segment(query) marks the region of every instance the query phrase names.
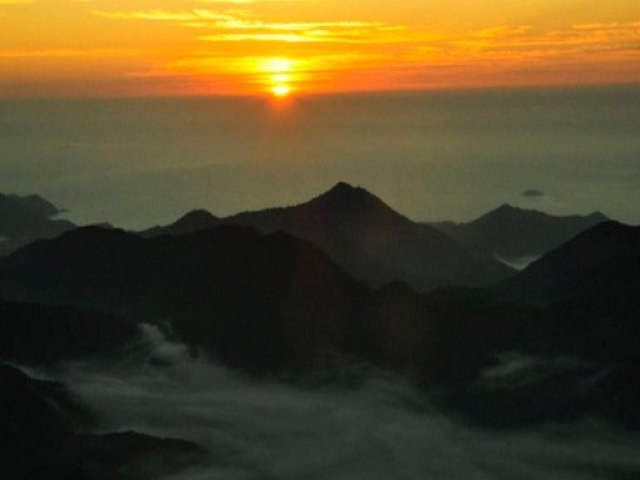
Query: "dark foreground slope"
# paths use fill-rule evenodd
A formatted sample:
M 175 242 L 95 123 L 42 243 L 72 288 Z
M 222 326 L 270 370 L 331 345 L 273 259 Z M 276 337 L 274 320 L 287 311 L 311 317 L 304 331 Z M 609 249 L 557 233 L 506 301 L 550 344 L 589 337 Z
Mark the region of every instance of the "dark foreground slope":
M 371 292 L 343 272 L 315 247 L 282 233 L 265 235 L 249 227 L 227 226 L 190 235 L 147 240 L 121 231 L 90 228 L 70 232 L 55 240 L 36 243 L 11 256 L 3 269 L 2 290 L 6 298 L 52 304 L 89 307 L 108 312 L 135 316 L 148 321 L 172 321 L 176 332 L 187 342 L 212 352 L 228 364 L 255 370 L 303 369 L 324 364 L 334 355 L 361 348 L 352 335 L 359 329 Z
M 404 281 L 421 291 L 448 285 L 478 285 L 492 282 L 509 274 L 509 270 L 491 259 L 480 262 L 446 235 L 433 228 L 417 224 L 391 209 L 378 198 L 362 188 L 353 187 L 345 183 L 339 183 L 330 190 L 303 204 L 285 208 L 276 208 L 240 214 L 220 220 L 200 212 L 193 212 L 165 228 L 156 228 L 143 232 L 144 236 L 170 235 L 209 228 L 215 223 L 238 224 L 251 226 L 267 233 L 282 231 L 315 244 L 329 254 L 331 258 L 349 273 L 377 288 L 394 280 Z
M 570 302 L 575 304 L 580 303 L 621 313 L 630 308 L 637 309 L 639 304 L 637 296 L 640 286 L 640 228 L 628 226 L 610 221 L 598 225 L 585 231 L 558 248 L 549 253 L 513 278 L 505 281 L 504 290 L 521 300 L 540 303 Z
M 501 298 L 523 305 L 534 305 L 539 316 L 523 323 L 522 316 L 513 316 L 519 330 L 508 343 L 511 351 L 525 352 L 530 356 L 512 359 L 510 368 L 505 368 L 476 385 L 462 389 L 454 402 L 457 406 L 491 422 L 510 424 L 538 417 L 575 418 L 587 412 L 613 419 L 625 425 L 640 429 L 640 376 L 638 369 L 640 361 L 640 229 L 607 221 L 588 230 L 546 255 L 497 289 Z
M 72 308 L 66 308 L 10 302 L 0 299 L 0 360 L 15 362 L 19 364 L 42 365 L 50 365 L 56 362 L 79 359 L 86 359 L 90 357 L 113 354 L 138 337 L 138 326 L 131 320 L 105 314 Z
M 516 259 L 522 257 L 538 257 L 558 247 L 584 230 L 607 220 L 606 216 L 598 212 L 583 216 L 554 216 L 539 211 L 522 209 L 505 204 L 471 222 L 458 224 L 450 222 L 437 223 L 433 225 L 453 238 L 470 251 L 485 257 L 495 255 L 508 259 Z
M 459 313 L 453 308 L 428 308 L 425 298 L 405 284 L 395 283 L 376 291 L 348 275 L 315 246 L 284 233 L 264 234 L 253 228 L 229 225 L 188 235 L 146 239 L 122 231 L 87 228 L 70 232 L 57 239 L 35 243 L 9 257 L 1 271 L 0 286 L 6 299 L 89 308 L 152 322 L 170 322 L 175 333 L 192 347 L 204 350 L 228 365 L 258 373 L 303 372 L 331 366 L 353 357 L 436 381 L 448 377 L 469 377 L 487 361 L 489 342 L 480 341 L 477 335 L 463 331 L 449 336 L 449 311 Z
M 592 352 L 607 351 L 607 355 L 640 358 L 637 347 L 640 335 L 640 228 L 627 226 L 614 222 L 606 222 L 589 229 L 557 249 L 551 252 L 502 285 L 499 290 L 511 299 L 522 304 L 537 305 L 557 312 L 564 319 L 558 323 L 574 331 L 574 335 L 565 335 L 566 341 L 579 339 L 584 344 L 583 348 Z
M 283 233 L 265 235 L 250 227 L 224 226 L 194 234 L 146 239 L 120 231 L 91 228 L 70 232 L 57 239 L 35 243 L 9 257 L 2 271 L 2 290 L 8 299 L 90 307 L 152 321 L 171 321 L 175 333 L 192 348 L 204 350 L 227 365 L 257 373 L 310 372 L 358 359 L 408 374 L 427 388 L 443 388 L 441 404 L 489 422 L 508 424 L 593 414 L 613 418 L 633 427 L 640 425 L 635 405 L 638 398 L 638 363 L 637 292 L 637 230 L 616 224 L 603 224 L 580 236 L 493 291 L 456 288 L 420 295 L 407 285 L 397 282 L 375 291 L 344 272 L 316 247 Z M 592 278 L 604 279 L 593 289 Z
M 45 478 L 55 480 L 150 480 L 187 466 L 200 459 L 202 453 L 196 445 L 181 440 L 159 439 L 130 432 L 101 435 L 79 433 L 85 426 L 88 414 L 61 384 L 33 379 L 15 368 L 0 363 L 0 457 L 3 478 L 21 480 L 33 480 Z

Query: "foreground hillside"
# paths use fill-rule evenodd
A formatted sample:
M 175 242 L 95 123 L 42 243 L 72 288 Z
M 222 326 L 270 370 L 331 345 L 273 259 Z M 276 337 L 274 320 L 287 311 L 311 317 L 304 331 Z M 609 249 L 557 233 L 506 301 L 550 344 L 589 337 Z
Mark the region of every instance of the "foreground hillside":
M 168 322 L 180 340 L 227 365 L 257 374 L 306 373 L 339 366 L 357 359 L 409 375 L 427 389 L 439 385 L 465 392 L 464 398 L 475 398 L 471 389 L 483 370 L 497 363 L 507 351 L 540 359 L 567 356 L 586 362 L 587 368 L 558 369 L 562 376 L 553 381 L 528 383 L 511 416 L 512 420 L 560 415 L 557 409 L 567 404 L 566 388 L 584 401 L 575 403 L 574 412 L 598 412 L 620 418 L 634 426 L 639 419 L 632 409 L 607 404 L 603 389 L 619 389 L 618 398 L 625 406 L 638 396 L 638 383 L 630 375 L 638 359 L 637 278 L 640 239 L 636 228 L 606 222 L 591 229 L 492 290 L 453 288 L 422 295 L 399 282 L 374 290 L 348 275 L 317 247 L 283 233 L 264 234 L 250 227 L 222 226 L 192 234 L 145 239 L 123 231 L 87 228 L 68 233 L 57 239 L 38 242 L 9 257 L 2 269 L 2 290 L 6 299 L 95 309 L 161 325 Z M 512 391 L 499 389 L 485 394 L 484 416 L 499 406 Z M 558 395 L 544 396 L 539 406 L 523 402 L 526 395 L 551 391 Z M 446 396 L 444 401 L 465 409 L 470 406 Z M 577 387 L 586 380 L 591 386 L 588 390 Z

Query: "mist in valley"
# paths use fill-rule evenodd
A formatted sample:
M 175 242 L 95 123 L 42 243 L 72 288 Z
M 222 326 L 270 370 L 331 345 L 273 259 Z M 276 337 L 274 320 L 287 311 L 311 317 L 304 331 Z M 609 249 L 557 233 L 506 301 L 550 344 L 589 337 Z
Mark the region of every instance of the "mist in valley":
M 403 378 L 363 365 L 347 366 L 343 371 L 303 378 L 256 378 L 223 367 L 202 356 L 194 356 L 185 345 L 169 340 L 156 326 L 142 325 L 143 339 L 116 360 L 72 362 L 54 370 L 28 372 L 63 381 L 82 402 L 98 413 L 100 433 L 132 430 L 160 437 L 183 438 L 206 448 L 206 459 L 179 473 L 166 476 L 164 480 L 245 479 L 528 479 L 632 479 L 640 475 L 640 436 L 590 418 L 560 424 L 552 422 L 511 429 L 482 428 L 440 411 L 430 400 L 431 394 L 414 388 Z M 486 372 L 487 379 L 510 374 L 528 364 L 519 357 L 508 357 L 501 368 Z

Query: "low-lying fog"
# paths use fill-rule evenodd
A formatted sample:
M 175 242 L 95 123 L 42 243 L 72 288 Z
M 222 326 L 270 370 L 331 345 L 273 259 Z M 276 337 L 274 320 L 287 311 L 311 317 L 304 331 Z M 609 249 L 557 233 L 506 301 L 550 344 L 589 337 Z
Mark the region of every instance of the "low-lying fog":
M 144 333 L 150 348 L 116 364 L 98 366 L 94 363 L 68 364 L 57 375 L 85 402 L 104 416 L 103 431 L 133 430 L 158 436 L 183 438 L 197 442 L 210 452 L 210 463 L 165 480 L 234 479 L 452 479 L 623 479 L 640 478 L 640 437 L 619 431 L 594 421 L 584 421 L 579 424 L 547 425 L 529 429 L 494 431 L 467 426 L 441 414 L 432 407 L 424 394 L 417 392 L 401 379 L 375 373 L 357 386 L 339 386 L 330 383 L 310 388 L 269 380 L 256 380 L 204 361 L 190 358 L 185 347 L 167 340 L 155 327 L 145 326 Z

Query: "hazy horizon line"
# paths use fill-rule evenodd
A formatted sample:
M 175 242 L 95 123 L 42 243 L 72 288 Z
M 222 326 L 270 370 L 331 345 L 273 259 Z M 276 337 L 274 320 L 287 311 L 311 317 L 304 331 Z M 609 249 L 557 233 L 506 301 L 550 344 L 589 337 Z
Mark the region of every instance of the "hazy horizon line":
M 240 94 L 192 93 L 157 94 L 77 95 L 60 94 L 4 95 L 0 92 L 0 101 L 25 100 L 114 100 L 179 99 L 199 98 L 212 99 L 245 99 L 269 101 L 280 103 L 289 103 L 297 99 L 337 97 L 352 96 L 356 97 L 371 96 L 394 96 L 451 93 L 468 94 L 525 91 L 560 91 L 567 90 L 576 91 L 583 90 L 640 88 L 640 81 L 626 81 L 624 82 L 590 82 L 570 83 L 485 85 L 481 86 L 449 86 L 401 88 L 349 90 L 307 92 L 301 91 L 292 93 L 288 99 L 274 99 L 272 94 L 268 93 Z

